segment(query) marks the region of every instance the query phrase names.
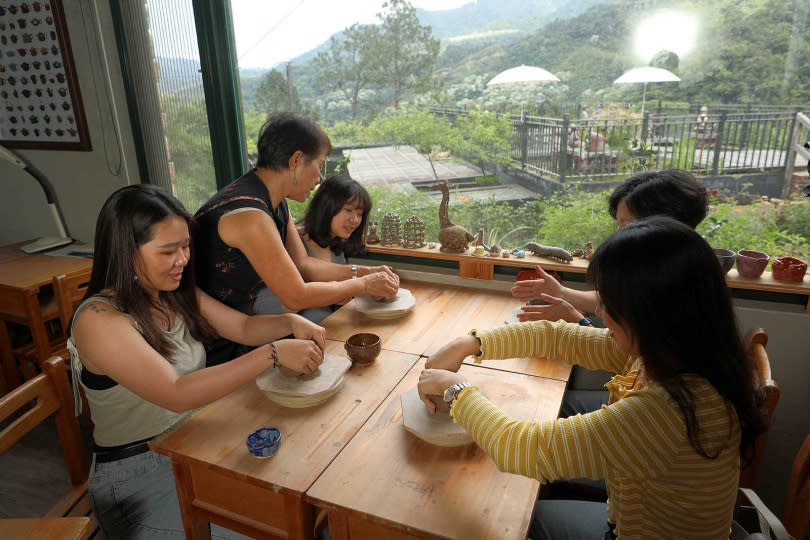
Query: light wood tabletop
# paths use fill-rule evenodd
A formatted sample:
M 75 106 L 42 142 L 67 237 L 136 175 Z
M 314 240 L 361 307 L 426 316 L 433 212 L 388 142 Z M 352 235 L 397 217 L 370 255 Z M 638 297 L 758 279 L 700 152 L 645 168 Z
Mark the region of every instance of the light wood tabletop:
M 37 518 L 15 519 L 0 519 L 0 538 L 19 540 L 84 540 L 92 530 L 91 518 L 87 517 L 62 517 L 60 518 Z
M 388 320 L 371 319 L 356 309 L 354 299 L 321 322 L 330 340 L 343 341 L 358 332 L 370 332 L 380 336 L 383 349 L 413 354 L 429 356 L 455 337 L 462 336 L 474 328 L 486 329 L 504 324 L 522 304 L 520 300 L 511 296 L 508 292 L 485 290 L 414 281 L 402 281 L 401 286 L 411 291 L 416 299 L 416 305 L 408 314 L 398 319 Z M 483 362 L 483 366 L 492 368 L 567 381 L 571 371 L 570 366 L 545 359 L 531 358 L 514 359 Z M 464 362 L 472 364 L 473 360 L 469 358 Z
M 186 535 L 191 539 L 209 537 L 208 522 L 213 522 L 251 536 L 285 535 L 289 538 L 312 538 L 312 509 L 303 502 L 303 495 L 417 360 L 416 356 L 390 351 L 383 351 L 374 363 L 367 366 L 353 366 L 346 374 L 343 388 L 327 402 L 313 407 L 300 409 L 284 408 L 268 400 L 253 382 L 199 411 L 175 431 L 151 442 L 153 450 L 172 458 Z M 249 453 L 245 444 L 248 433 L 263 427 L 278 427 L 283 435 L 277 455 L 260 460 Z M 328 342 L 326 353 L 344 354 L 342 343 Z
M 336 540 L 382 538 L 390 539 L 429 538 L 524 539 L 527 533 L 539 486 L 536 480 L 499 471 L 493 461 L 474 444 L 456 448 L 442 448 L 424 442 L 405 430 L 401 417 L 400 395 L 416 385 L 424 364 L 423 358 L 410 371 L 352 440 L 308 491 L 305 499 L 328 510 L 330 537 Z M 562 381 L 464 365 L 459 371 L 480 387 L 490 399 L 516 418 L 528 420 L 553 419 L 557 416 L 565 386 Z

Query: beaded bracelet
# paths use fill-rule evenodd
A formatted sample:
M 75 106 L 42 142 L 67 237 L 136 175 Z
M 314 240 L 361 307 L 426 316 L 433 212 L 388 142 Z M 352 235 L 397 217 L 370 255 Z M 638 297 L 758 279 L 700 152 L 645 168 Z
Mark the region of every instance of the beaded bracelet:
M 276 348 L 274 343 L 270 342 L 272 343 L 269 344 L 271 348 L 270 358 L 272 358 L 273 362 L 273 368 L 279 368 L 280 365 L 279 362 Z

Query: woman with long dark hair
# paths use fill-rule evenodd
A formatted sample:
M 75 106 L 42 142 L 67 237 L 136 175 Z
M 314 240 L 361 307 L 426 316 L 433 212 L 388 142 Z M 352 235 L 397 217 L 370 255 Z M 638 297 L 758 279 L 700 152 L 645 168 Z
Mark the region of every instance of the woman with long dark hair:
M 510 325 L 456 339 L 430 358 L 420 379 L 419 391 L 429 409 L 435 410 L 426 395 L 444 395 L 453 415 L 502 469 L 546 481 L 571 477 L 605 478 L 610 497 L 607 515 L 605 504 L 579 501 L 538 501 L 531 533 L 532 538 L 596 538 L 606 533 L 624 538 L 728 538 L 740 470 L 752 457 L 754 439 L 763 426 L 750 366 L 740 339 L 724 275 L 709 245 L 692 228 L 668 218 L 657 217 L 629 224 L 600 245 L 587 271 L 600 299 L 597 311 L 608 327 L 601 329 L 563 322 L 536 321 Z M 610 404 L 596 411 L 553 421 L 522 422 L 509 418 L 455 372 L 468 354 L 481 358 L 546 357 L 594 369 L 607 369 L 617 374 L 609 384 Z
M 283 313 L 283 306 L 293 311 L 344 302 L 359 294 L 368 293 L 389 298 L 397 293 L 399 280 L 390 268 L 337 264 L 308 255 L 288 210 L 286 198 L 303 202 L 317 184 L 331 148 L 329 137 L 317 123 L 301 115 L 288 112 L 273 116 L 262 127 L 257 144 L 258 157 L 256 167 L 218 192 L 197 211 L 195 219 L 199 226 L 195 236 L 200 249 L 197 265 L 201 288 L 225 304 L 246 313 Z M 221 340 L 209 346 L 209 365 L 230 360 L 238 350 L 231 341 Z
M 107 538 L 184 538 L 170 459 L 149 451 L 148 441 L 181 420 L 186 412 L 217 400 L 249 382 L 264 371 L 281 365 L 302 373 L 311 373 L 323 362 L 324 329 L 295 314 L 248 316 L 216 301 L 195 286 L 189 225 L 192 219 L 179 202 L 164 190 L 150 185 L 130 185 L 115 192 L 106 201 L 97 220 L 93 268 L 86 296 L 75 312 L 68 338 L 75 396 L 80 384 L 87 398 L 94 427 L 94 456 L 88 483 L 94 510 Z M 203 343 L 219 336 L 257 348 L 227 365 L 206 368 Z M 216 528 L 215 537 L 230 537 L 229 532 Z M 292 334 L 295 339 L 279 339 Z

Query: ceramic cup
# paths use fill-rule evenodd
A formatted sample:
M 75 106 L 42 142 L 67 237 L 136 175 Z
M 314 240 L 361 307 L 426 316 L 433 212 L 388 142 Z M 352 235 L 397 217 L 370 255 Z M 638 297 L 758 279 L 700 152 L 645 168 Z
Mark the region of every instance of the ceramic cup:
M 353 335 L 346 340 L 344 347 L 351 361 L 355 364 L 363 365 L 372 363 L 377 357 L 381 351 L 381 338 L 375 334 L 369 333 L 359 333 Z
M 280 446 L 281 440 L 281 433 L 278 428 L 272 427 L 270 428 L 262 428 L 249 434 L 246 440 L 246 444 L 252 456 L 259 458 L 269 458 L 276 454 Z
M 733 267 L 735 262 L 736 256 L 735 252 L 727 249 L 715 248 L 713 250 L 722 268 L 724 273 L 728 273 L 729 270 Z
M 737 269 L 740 276 L 746 278 L 758 278 L 764 271 L 768 263 L 770 256 L 762 252 L 750 250 L 741 250 L 737 252 L 736 261 Z
M 797 258 L 787 256 L 775 258 L 772 264 L 772 276 L 774 280 L 789 282 L 802 282 L 808 267 L 807 263 Z

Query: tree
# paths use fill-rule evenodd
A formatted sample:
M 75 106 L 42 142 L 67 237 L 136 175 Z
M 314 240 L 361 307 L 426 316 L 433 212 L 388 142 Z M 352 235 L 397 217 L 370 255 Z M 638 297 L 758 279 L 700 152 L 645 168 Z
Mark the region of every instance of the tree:
M 268 116 L 274 113 L 286 111 L 290 110 L 288 89 L 286 77 L 278 70 L 274 69 L 265 74 L 256 91 L 255 105 L 256 109 L 264 113 Z M 293 86 L 293 106 L 295 110 L 301 111 L 301 105 L 297 92 Z
M 459 134 L 459 140 L 458 153 L 470 159 L 477 161 L 482 172 L 482 175 L 486 176 L 486 163 L 508 164 L 512 138 L 512 125 L 508 118 L 492 112 L 471 111 L 467 117 L 459 117 L 456 122 L 456 128 Z
M 382 24 L 379 43 L 377 49 L 381 61 L 376 64 L 375 78 L 381 85 L 393 88 L 393 107 L 398 108 L 403 92 L 407 90 L 421 90 L 433 85 L 432 76 L 440 48 L 440 42 L 432 36 L 431 27 L 419 24 L 415 8 L 405 0 L 387 0 L 383 5 L 384 11 L 378 14 Z
M 380 33 L 378 28 L 374 26 L 362 26 L 358 24 L 354 24 L 343 32 L 342 37 L 332 37 L 330 47 L 327 51 L 319 53 L 314 61 L 318 69 L 316 80 L 319 85 L 324 85 L 330 89 L 338 89 L 351 104 L 352 114 L 352 121 L 357 118 L 360 94 L 363 89 L 372 82 L 379 56 L 377 52 Z
M 378 140 L 393 141 L 395 145 L 407 145 L 411 146 L 428 160 L 435 178 L 438 179 L 433 160 L 433 151 L 437 149 L 448 149 L 453 146 L 456 133 L 448 121 L 443 117 L 439 117 L 425 110 L 408 108 L 395 110 L 392 114 L 379 116 L 369 125 L 368 132 Z

